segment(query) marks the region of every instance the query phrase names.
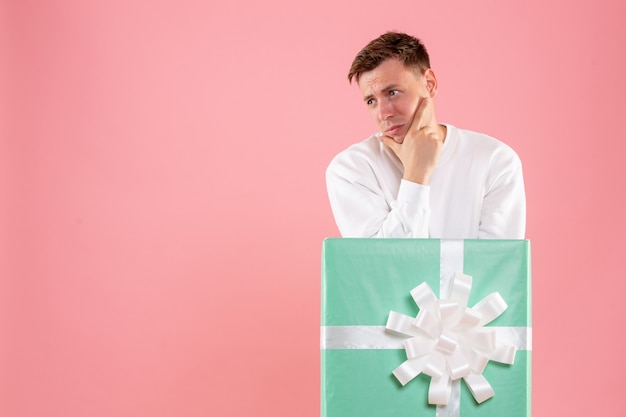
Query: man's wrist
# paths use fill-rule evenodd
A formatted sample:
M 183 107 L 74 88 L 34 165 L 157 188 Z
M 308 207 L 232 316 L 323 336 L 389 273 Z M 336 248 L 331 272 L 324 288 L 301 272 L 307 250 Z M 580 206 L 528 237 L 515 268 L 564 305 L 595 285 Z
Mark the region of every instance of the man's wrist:
M 428 185 L 430 179 L 430 175 L 418 173 L 405 173 L 402 179 L 412 182 L 423 185 Z

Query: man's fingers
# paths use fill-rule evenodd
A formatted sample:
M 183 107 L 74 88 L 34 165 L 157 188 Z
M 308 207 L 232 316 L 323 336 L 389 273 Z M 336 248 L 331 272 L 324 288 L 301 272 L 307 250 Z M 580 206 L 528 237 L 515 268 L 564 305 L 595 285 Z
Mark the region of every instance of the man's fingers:
M 433 115 L 432 100 L 428 97 L 424 97 L 419 104 L 416 110 L 414 118 L 413 126 L 418 130 L 419 130 L 428 125 L 431 124 Z

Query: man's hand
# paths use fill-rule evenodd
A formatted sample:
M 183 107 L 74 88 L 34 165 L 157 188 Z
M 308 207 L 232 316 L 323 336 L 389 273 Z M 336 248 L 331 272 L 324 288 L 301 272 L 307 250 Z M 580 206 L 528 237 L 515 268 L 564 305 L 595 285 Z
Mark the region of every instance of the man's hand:
M 417 183 L 427 185 L 439 159 L 443 143 L 444 138 L 439 135 L 440 130 L 434 119 L 434 109 L 432 99 L 428 97 L 422 99 L 417 108 L 411 125 L 402 143 L 398 143 L 393 139 L 387 136 L 382 136 L 381 140 L 394 152 L 401 162 L 404 168 L 404 172 L 403 179 Z

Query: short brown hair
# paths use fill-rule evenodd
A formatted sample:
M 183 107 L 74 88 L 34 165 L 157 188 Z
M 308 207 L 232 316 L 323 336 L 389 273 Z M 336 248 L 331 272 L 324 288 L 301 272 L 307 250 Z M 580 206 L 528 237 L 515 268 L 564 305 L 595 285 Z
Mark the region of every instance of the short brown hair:
M 384 61 L 391 58 L 395 58 L 399 60 L 408 68 L 418 70 L 422 73 L 431 67 L 428 53 L 424 45 L 419 39 L 404 33 L 394 32 L 388 32 L 373 40 L 362 49 L 354 59 L 348 74 L 348 80 L 351 82 L 353 78 L 358 82 L 361 75 L 365 72 L 373 70 Z

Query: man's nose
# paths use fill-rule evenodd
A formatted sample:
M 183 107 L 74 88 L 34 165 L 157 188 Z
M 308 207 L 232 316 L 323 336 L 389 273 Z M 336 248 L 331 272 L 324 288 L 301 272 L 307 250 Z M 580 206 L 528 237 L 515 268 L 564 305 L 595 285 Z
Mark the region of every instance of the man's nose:
M 379 102 L 378 111 L 378 115 L 380 120 L 385 120 L 393 116 L 393 112 L 394 112 L 393 106 L 390 102 L 386 100 L 383 100 Z

